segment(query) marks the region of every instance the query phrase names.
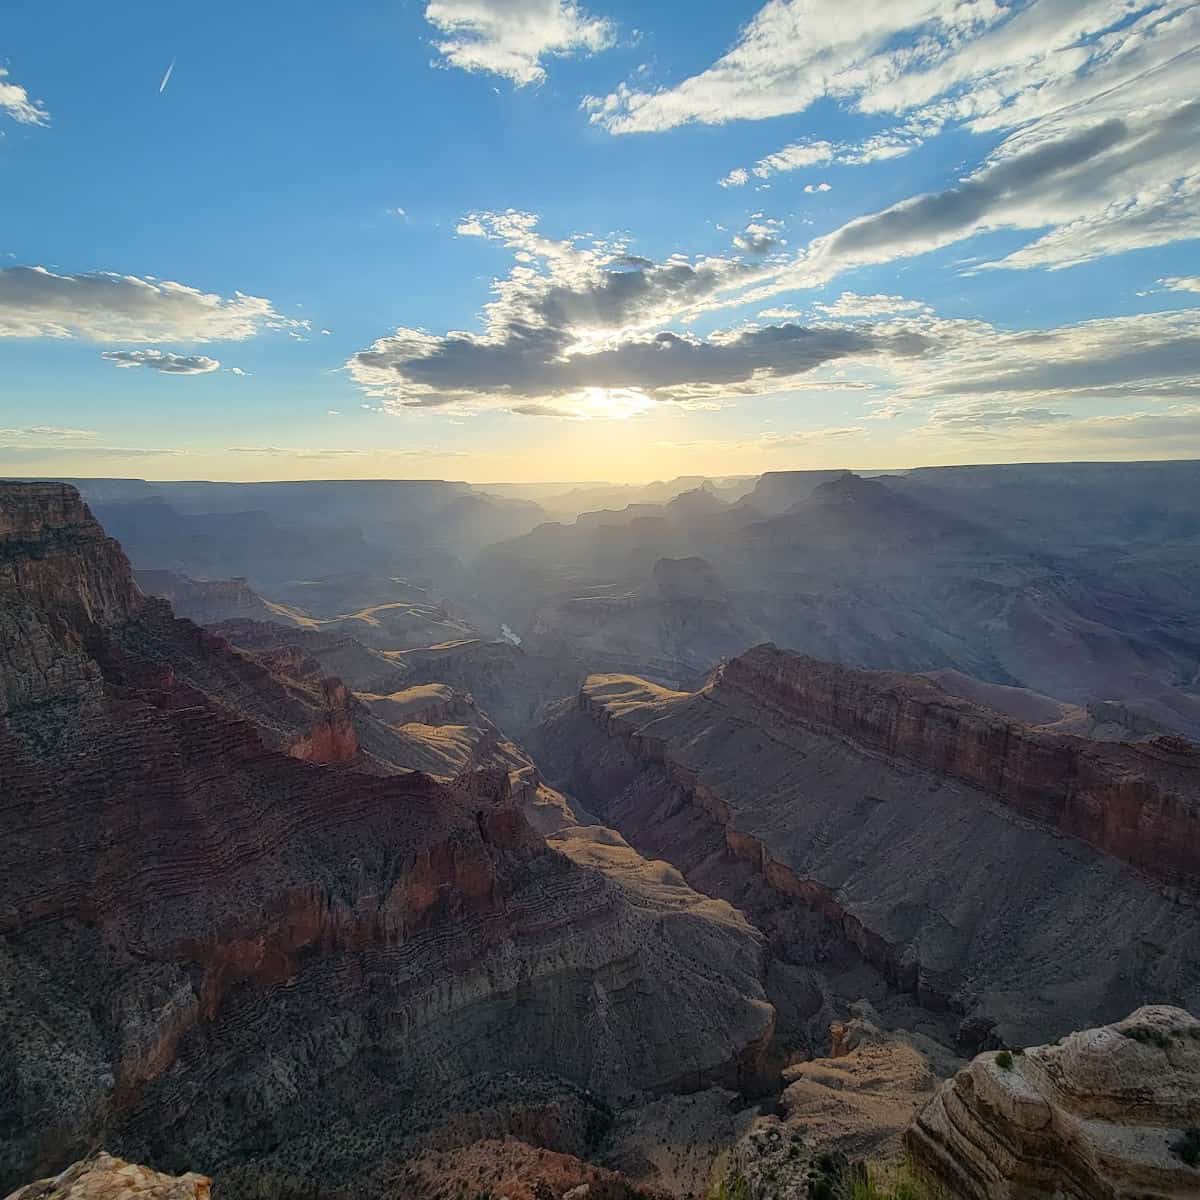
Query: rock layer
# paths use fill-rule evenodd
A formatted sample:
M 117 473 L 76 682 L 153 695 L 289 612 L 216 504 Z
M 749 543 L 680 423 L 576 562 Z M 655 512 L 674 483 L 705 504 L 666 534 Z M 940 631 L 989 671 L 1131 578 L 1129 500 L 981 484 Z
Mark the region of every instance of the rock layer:
M 965 1200 L 1145 1200 L 1183 1200 L 1200 1194 L 1200 1137 L 1188 1153 L 1186 1131 L 1200 1126 L 1200 1022 L 1179 1008 L 1145 1006 L 1116 1024 L 1072 1034 L 1059 1044 L 1040 1046 L 1023 1052 L 982 1055 L 951 1079 L 920 1114 L 905 1137 L 916 1163 Z
M 967 781 L 1034 821 L 1073 836 L 1168 883 L 1200 891 L 1200 748 L 1179 737 L 1166 736 L 1135 745 L 1103 744 L 1087 739 L 1038 731 L 944 690 L 931 680 L 901 673 L 857 670 L 798 656 L 765 644 L 728 662 L 722 682 L 779 708 L 805 726 L 844 735 L 859 746 Z

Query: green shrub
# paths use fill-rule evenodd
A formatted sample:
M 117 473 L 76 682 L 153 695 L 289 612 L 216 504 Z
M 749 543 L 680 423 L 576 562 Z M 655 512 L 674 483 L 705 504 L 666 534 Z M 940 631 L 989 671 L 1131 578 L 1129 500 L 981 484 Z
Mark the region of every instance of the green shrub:
M 1005 1049 L 998 1052 L 995 1061 L 997 1066 L 1005 1070 L 1011 1070 L 1014 1064 L 1013 1054 L 1009 1050 Z

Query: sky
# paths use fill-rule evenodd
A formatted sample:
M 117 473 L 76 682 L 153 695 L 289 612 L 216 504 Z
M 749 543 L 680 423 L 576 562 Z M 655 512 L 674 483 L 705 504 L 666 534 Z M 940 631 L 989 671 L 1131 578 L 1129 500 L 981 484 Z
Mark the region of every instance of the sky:
M 483 482 L 648 479 L 836 466 L 878 469 L 944 463 L 1200 457 L 1200 0 L 900 0 L 856 6 L 837 0 L 694 4 L 688 0 L 469 0 L 243 1 L 9 0 L 0 14 L 0 473 L 226 479 L 437 477 Z

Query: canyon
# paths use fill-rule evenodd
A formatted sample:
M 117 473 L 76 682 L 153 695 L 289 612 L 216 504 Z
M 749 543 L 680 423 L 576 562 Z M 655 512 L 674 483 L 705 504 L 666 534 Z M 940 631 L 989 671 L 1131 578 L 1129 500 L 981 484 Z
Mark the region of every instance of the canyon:
M 785 472 L 743 482 L 680 480 L 611 513 L 562 512 L 570 524 L 538 522 L 558 501 L 480 496 L 464 485 L 350 486 L 79 483 L 129 539 L 133 563 L 69 483 L 0 483 L 0 1079 L 0 1189 L 48 1175 L 38 1196 L 99 1194 L 146 1170 L 146 1194 L 244 1197 L 361 1196 L 702 1200 L 722 1178 L 756 1200 L 807 1195 L 908 1158 L 928 1177 L 969 1200 L 1093 1193 L 1096 1151 L 1081 1132 L 1062 1153 L 1024 1120 L 1029 1089 L 1070 1122 L 1100 1102 L 1055 1066 L 1054 1038 L 1100 1038 L 1106 1055 L 1165 1051 L 1187 1093 L 1200 980 L 1200 748 L 1191 740 L 1195 657 L 1178 548 L 1196 535 L 1184 507 L 1141 514 L 1172 564 L 1142 574 L 1136 607 L 1121 571 L 1086 608 L 1082 569 L 1039 595 L 1067 535 L 1095 571 L 1129 532 L 1112 509 L 1066 508 L 1055 548 L 1014 517 L 1002 545 L 979 531 L 1051 475 L 1021 478 Z M 1167 1100 L 1143 1125 L 1183 1139 L 1197 1114 Z M 1157 1160 L 1178 1196 L 1200 1173 L 1168 1148 Z M 1039 1043 L 1006 1075 L 996 1053 Z M 1074 1192 L 1041 1163 L 1067 1155 Z M 241 520 L 250 487 L 260 516 Z

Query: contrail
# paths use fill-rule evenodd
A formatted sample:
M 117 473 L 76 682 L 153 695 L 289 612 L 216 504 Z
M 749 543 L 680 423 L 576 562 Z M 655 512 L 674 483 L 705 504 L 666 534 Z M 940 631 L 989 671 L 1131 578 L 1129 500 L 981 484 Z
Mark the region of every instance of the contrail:
M 167 86 L 172 74 L 175 65 L 176 59 L 173 58 L 164 75 L 160 84 L 159 93 L 162 94 Z

